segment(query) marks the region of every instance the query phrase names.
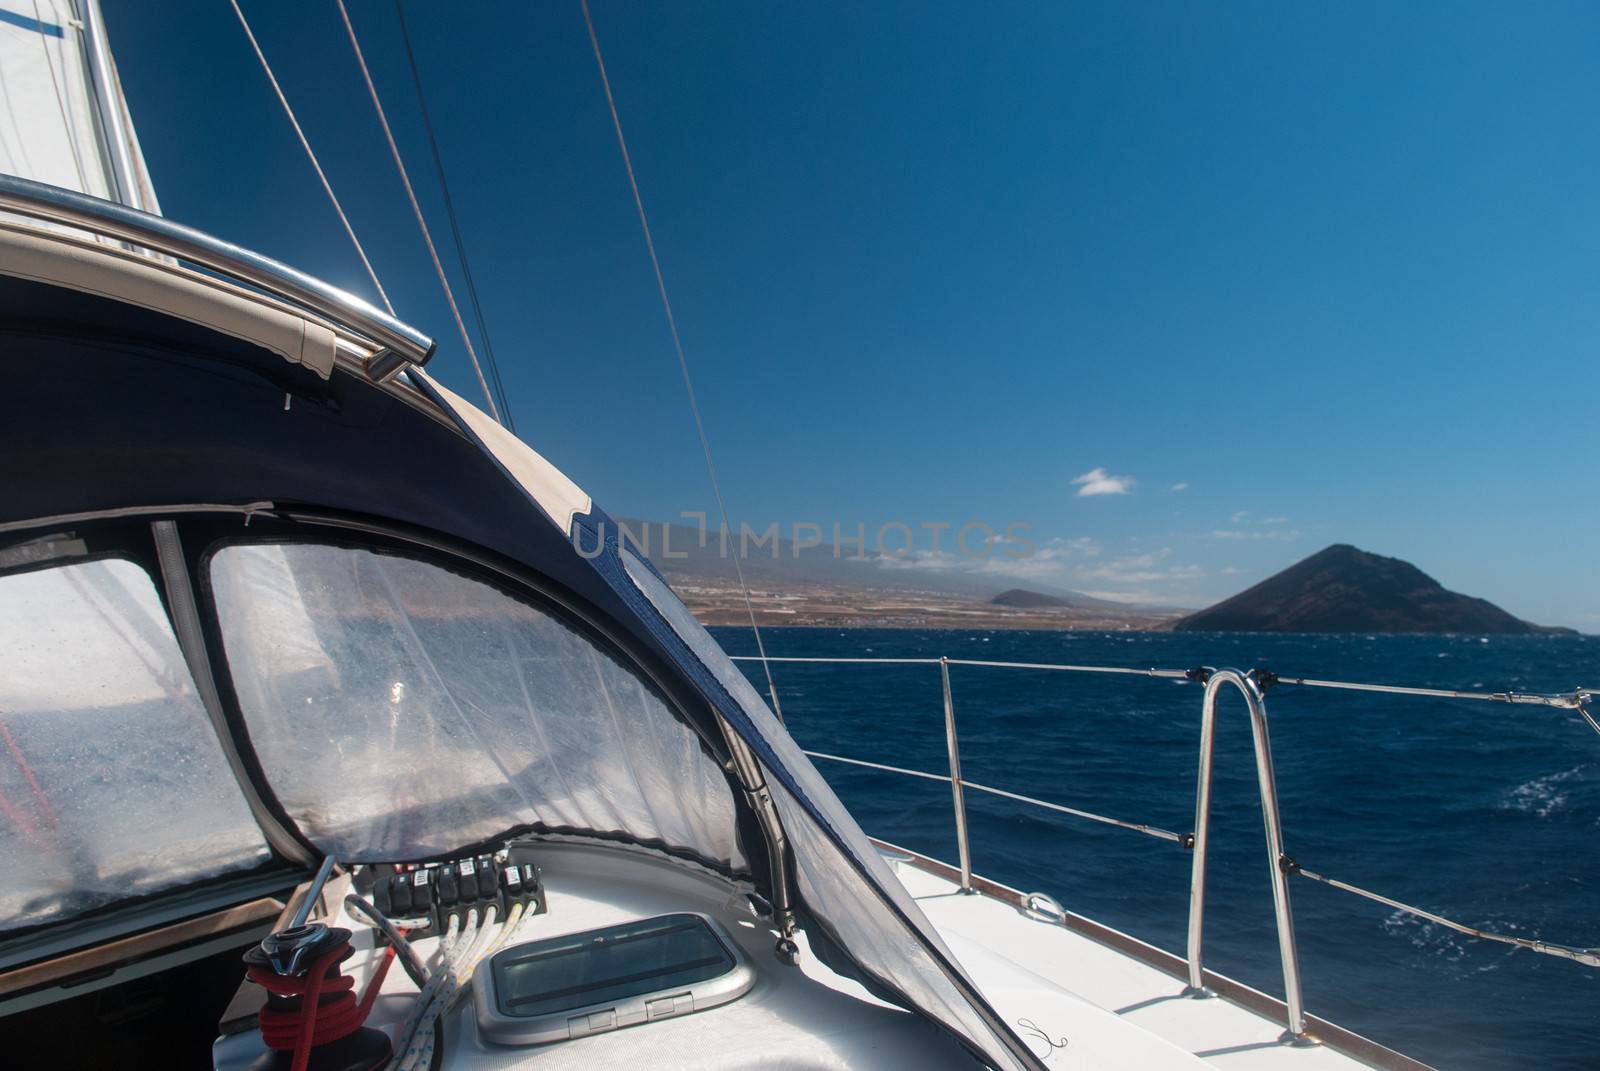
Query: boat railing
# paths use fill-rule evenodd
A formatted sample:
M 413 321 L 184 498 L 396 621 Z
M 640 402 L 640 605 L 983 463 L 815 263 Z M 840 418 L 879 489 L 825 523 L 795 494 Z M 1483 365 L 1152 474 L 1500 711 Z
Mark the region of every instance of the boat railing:
M 183 224 L 110 201 L 11 175 L 0 174 L 0 210 L 49 224 L 79 229 L 191 264 L 310 311 L 373 343 L 375 350 L 364 362 L 365 375 L 377 382 L 386 381 L 408 366 L 423 366 L 431 357 L 436 346 L 431 338 L 357 296 L 265 256 Z
M 1169 669 L 979 660 L 954 658 L 767 657 L 769 663 L 937 666 L 940 675 L 949 772 L 935 773 L 807 749 L 813 759 L 950 784 L 962 892 L 974 892 L 965 793 L 970 790 L 1076 818 L 1134 831 L 1192 852 L 1187 945 L 1187 996 L 1203 999 L 1216 995 L 1206 983 L 1203 955 L 1206 881 L 1216 714 L 1220 692 L 1231 687 L 1243 695 L 1250 718 L 1285 994 L 1286 1028 L 1281 1040 L 1294 1046 L 1318 1043 L 1307 1030 L 1288 878 L 1301 877 L 1471 936 L 1600 967 L 1600 948 L 1578 947 L 1490 932 L 1307 869 L 1285 851 L 1277 782 L 1271 751 L 1266 693 L 1277 686 L 1343 690 L 1444 699 L 1545 706 L 1575 711 L 1599 734 L 1600 722 L 1589 706 L 1600 690 L 1582 688 L 1563 693 L 1465 691 L 1281 676 L 1263 668 L 1246 671 L 1222 668 Z M 1138 676 L 1197 683 L 1204 686 L 1193 831 L 1184 833 L 1109 816 L 972 781 L 963 776 L 950 671 L 952 666 L 998 669 Z M 735 656 L 735 661 L 761 661 L 758 656 Z

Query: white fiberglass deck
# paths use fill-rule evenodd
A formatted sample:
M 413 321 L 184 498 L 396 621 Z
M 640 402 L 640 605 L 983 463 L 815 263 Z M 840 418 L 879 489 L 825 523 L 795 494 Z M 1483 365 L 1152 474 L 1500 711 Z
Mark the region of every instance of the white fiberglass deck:
M 745 899 L 731 883 L 640 852 L 598 845 L 550 844 L 539 854 L 550 912 L 533 917 L 516 932 L 515 941 L 529 941 L 687 909 L 717 917 L 745 950 L 758 975 L 754 988 L 731 1004 L 676 1018 L 546 1045 L 513 1048 L 490 1045 L 478 1038 L 470 995 L 446 1015 L 443 1069 L 505 1070 L 542 1068 L 654 1066 L 730 1070 L 755 1066 L 798 1069 L 945 1067 L 972 1066 L 962 1051 L 920 1019 L 884 1004 L 825 968 L 803 941 L 799 970 L 775 959 L 772 933 L 751 915 Z M 1200 1001 L 1181 998 L 1182 982 L 1135 957 L 1056 924 L 1036 921 L 996 895 L 962 895 L 956 884 L 919 864 L 899 863 L 895 869 L 981 990 L 1050 1067 L 1123 1071 L 1288 1068 L 1322 1071 L 1370 1066 L 1330 1048 L 1294 1049 L 1277 1044 L 1282 1025 L 1222 998 Z M 394 968 L 386 978 L 369 1024 L 394 1032 L 414 1003 L 416 990 L 403 971 Z M 246 1068 L 263 1050 L 254 1031 L 222 1038 L 214 1051 L 219 1071 Z M 371 930 L 342 912 L 335 923 L 355 930 L 357 954 L 345 967 L 363 988 L 373 962 Z M 438 952 L 438 939 L 428 938 L 414 946 L 432 967 Z
M 1030 976 L 1040 984 L 1057 987 L 1112 1015 L 1113 1019 L 1174 1047 L 1174 1060 L 1116 1066 L 1163 1067 L 1208 1066 L 1234 1071 L 1290 1070 L 1297 1071 L 1335 1071 L 1377 1066 L 1418 1068 L 1423 1065 L 1373 1045 L 1379 1060 L 1362 1061 L 1329 1045 L 1302 1048 L 1282 1045 L 1283 1023 L 1222 997 L 1200 1000 L 1184 996 L 1185 982 L 1128 952 L 1064 926 L 1030 918 L 1009 902 L 984 893 L 962 894 L 958 882 L 934 872 L 939 866 L 890 858 L 897 875 L 991 1002 L 1015 1024 L 1014 1001 L 1023 1000 Z M 1034 1025 L 1081 1057 L 1087 1019 L 1074 1023 L 1033 1018 Z M 1091 1067 L 1099 1064 L 1079 1060 L 1059 1066 Z M 1045 1043 L 1029 1033 L 1042 1051 Z

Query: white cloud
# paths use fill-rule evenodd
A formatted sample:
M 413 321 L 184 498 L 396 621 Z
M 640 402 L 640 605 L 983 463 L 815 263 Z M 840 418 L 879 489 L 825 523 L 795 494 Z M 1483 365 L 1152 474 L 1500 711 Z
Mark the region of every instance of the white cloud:
M 1189 489 L 1189 483 L 1185 482 L 1179 482 L 1171 485 L 1170 491 L 1175 492 L 1183 492 Z
M 1076 538 L 1053 538 L 1039 547 L 1031 554 L 1014 559 L 1002 552 L 977 561 L 968 561 L 965 570 L 977 574 L 1032 579 L 1048 579 L 1059 578 L 1066 574 L 1069 562 L 1075 559 L 1099 557 L 1104 548 L 1093 538 L 1085 536 Z
M 1263 518 L 1261 523 L 1269 525 L 1280 525 L 1289 523 L 1289 518 L 1280 516 L 1269 517 Z
M 1249 511 L 1239 511 L 1232 514 L 1230 518 L 1231 523 L 1236 524 L 1240 524 L 1250 516 Z
M 1074 571 L 1074 577 L 1126 584 L 1146 584 L 1197 579 L 1206 575 L 1201 567 L 1194 565 L 1167 565 L 1161 564 L 1173 554 L 1171 548 L 1163 548 L 1158 551 L 1133 555 L 1123 555 L 1092 567 L 1081 567 Z
M 1036 583 L 1070 588 L 1090 595 L 1136 605 L 1198 605 L 1212 600 L 1195 589 L 1209 574 L 1204 567 L 1175 560 L 1179 556 L 1174 547 L 1127 549 L 1118 554 L 1090 536 L 1040 539 L 1026 556 L 1014 558 L 999 549 L 986 558 L 969 557 L 947 550 L 939 555 L 917 550 L 900 557 L 886 555 L 863 559 L 863 565 L 926 575 L 930 581 L 937 575 L 959 575 L 992 578 L 1003 586 Z
M 1102 467 L 1097 467 L 1071 480 L 1071 484 L 1078 487 L 1077 496 L 1117 495 L 1128 494 L 1136 481 L 1130 476 L 1112 476 Z
M 1050 580 L 1065 576 L 1069 562 L 1075 559 L 1098 557 L 1104 549 L 1093 537 L 1075 538 L 1054 538 L 1035 547 L 1030 553 L 994 551 L 985 557 L 946 550 L 937 554 L 919 551 L 899 556 L 881 555 L 861 560 L 892 570 L 915 570 L 931 573 L 957 573 L 980 576 L 993 576 L 1027 580 Z M 1005 541 L 997 538 L 996 545 Z
M 1247 570 L 1234 566 L 1229 565 L 1221 570 L 1221 574 L 1231 576 L 1244 574 Z
M 1206 575 L 1201 567 L 1192 565 L 1177 566 L 1169 569 L 1143 569 L 1109 564 L 1091 569 L 1080 571 L 1079 575 L 1085 578 L 1125 584 L 1150 584 L 1199 579 Z
M 1121 555 L 1113 561 L 1120 565 L 1150 567 L 1172 555 L 1172 549 L 1168 546 L 1158 550 L 1139 554 Z
M 1025 558 L 1018 559 L 992 558 L 977 563 L 968 571 L 974 574 L 1029 580 L 1058 580 L 1064 572 L 1060 562 L 1047 559 Z
M 1073 539 L 1057 538 L 1050 540 L 1037 552 L 1037 556 L 1047 558 L 1055 558 L 1076 556 L 1097 557 L 1102 553 L 1103 547 L 1091 537 L 1084 536 Z
M 1222 540 L 1247 540 L 1256 541 L 1263 540 L 1287 542 L 1297 540 L 1302 533 L 1298 530 L 1275 529 L 1271 530 L 1231 530 L 1215 529 L 1208 534 L 1210 538 Z

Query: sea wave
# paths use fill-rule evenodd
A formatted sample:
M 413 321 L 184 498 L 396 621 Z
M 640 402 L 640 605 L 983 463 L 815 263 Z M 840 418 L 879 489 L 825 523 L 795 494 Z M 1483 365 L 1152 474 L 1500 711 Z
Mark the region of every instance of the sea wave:
M 1436 957 L 1450 963 L 1458 962 L 1466 955 L 1468 943 L 1476 940 L 1451 929 L 1400 910 L 1395 910 L 1383 920 L 1382 927 L 1386 934 L 1406 940 L 1417 951 Z
M 1497 969 L 1505 955 L 1514 955 L 1517 949 L 1488 942 L 1397 909 L 1383 920 L 1382 929 L 1387 935 L 1405 940 L 1420 954 L 1449 965 L 1462 964 L 1471 953 L 1478 952 L 1471 965 L 1473 973 L 1487 973 Z M 1510 936 L 1524 936 L 1525 924 L 1509 919 L 1496 919 L 1481 925 L 1485 930 Z M 1492 953 L 1492 958 L 1485 962 L 1482 953 Z
M 1501 809 L 1545 817 L 1565 811 L 1570 805 L 1572 788 L 1587 778 L 1586 774 L 1595 764 L 1584 763 L 1567 770 L 1531 779 L 1507 791 L 1502 798 Z

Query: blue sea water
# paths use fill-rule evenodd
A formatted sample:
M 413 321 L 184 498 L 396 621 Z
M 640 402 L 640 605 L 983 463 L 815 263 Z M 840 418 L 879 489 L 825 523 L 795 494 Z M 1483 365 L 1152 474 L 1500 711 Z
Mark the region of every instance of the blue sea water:
M 1600 739 L 1575 712 L 1543 707 L 1342 692 L 1279 685 L 1267 697 L 1287 852 L 1306 867 L 1491 931 L 1579 946 L 1600 946 Z M 1295 879 L 1291 888 L 1307 1009 L 1442 1069 L 1600 1067 L 1600 969 L 1464 935 L 1309 881 Z M 965 779 L 1181 833 L 1192 829 L 1202 689 L 1196 685 L 1144 678 L 953 666 L 952 684 Z M 1283 675 L 1464 689 L 1556 691 L 1600 684 L 1600 638 L 781 629 L 764 634 L 769 655 L 969 658 L 1142 667 L 1267 666 Z M 1050 893 L 1068 908 L 1181 954 L 1185 941 L 1190 853 L 1171 843 L 969 791 L 966 796 L 974 871 L 1014 887 Z M 774 665 L 786 724 L 804 747 L 931 772 L 947 770 L 937 666 Z M 1249 726 L 1242 699 L 1228 691 L 1220 708 L 1207 900 L 1206 965 L 1281 997 L 1282 987 Z M 819 760 L 820 769 L 868 833 L 953 862 L 956 852 L 948 786 Z M 715 629 L 730 654 L 755 653 L 749 630 Z

